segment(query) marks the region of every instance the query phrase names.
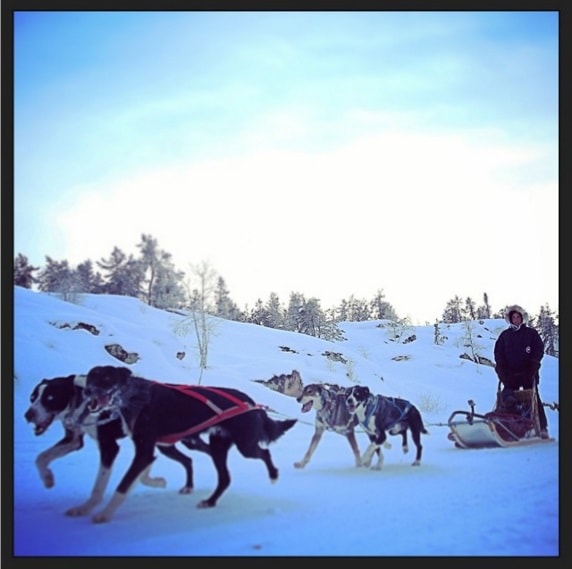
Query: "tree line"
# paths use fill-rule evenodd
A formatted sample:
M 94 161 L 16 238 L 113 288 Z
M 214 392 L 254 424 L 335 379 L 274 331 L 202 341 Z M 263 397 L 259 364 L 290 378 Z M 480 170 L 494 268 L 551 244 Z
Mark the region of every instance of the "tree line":
M 81 293 L 122 295 L 134 297 L 156 308 L 174 310 L 198 310 L 221 318 L 302 333 L 329 340 L 340 339 L 341 334 L 335 323 L 345 321 L 389 320 L 406 324 L 408 320 L 400 318 L 394 308 L 386 299 L 382 289 L 378 289 L 372 299 L 360 299 L 353 295 L 331 308 L 323 309 L 318 298 L 307 298 L 300 292 L 291 292 L 287 304 L 283 304 L 276 293 L 271 292 L 267 300 L 257 299 L 253 307 L 240 308 L 232 299 L 224 278 L 205 262 L 193 265 L 189 276 L 175 267 L 170 254 L 159 247 L 158 240 L 148 234 L 141 234 L 137 255 L 127 254 L 115 245 L 107 258 L 102 258 L 94 263 L 88 259 L 73 268 L 66 259 L 58 261 L 46 255 L 46 264 L 42 267 L 33 267 L 24 254 L 18 253 L 14 261 L 14 284 L 29 289 L 35 288 L 41 292 L 58 293 L 65 300 L 73 301 Z M 493 313 L 485 292 L 480 306 L 470 296 L 463 300 L 457 296 L 448 301 L 441 316 L 441 323 L 451 323 L 492 318 L 504 318 L 504 309 Z M 538 329 L 545 343 L 547 353 L 558 354 L 558 317 L 547 305 L 541 307 L 539 315 L 530 319 L 530 324 Z

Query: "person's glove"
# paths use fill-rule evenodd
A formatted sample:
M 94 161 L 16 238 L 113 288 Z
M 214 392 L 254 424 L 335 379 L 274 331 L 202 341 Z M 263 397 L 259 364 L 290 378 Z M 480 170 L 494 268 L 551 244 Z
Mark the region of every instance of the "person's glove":
M 518 384 L 518 379 L 513 374 L 509 372 L 501 366 L 497 364 L 495 367 L 495 371 L 498 377 L 501 382 L 505 387 L 505 388 L 518 389 L 519 385 Z
M 527 363 L 525 370 L 522 372 L 524 376 L 531 383 L 536 380 L 537 374 L 540 368 L 540 363 L 536 361 L 531 361 Z

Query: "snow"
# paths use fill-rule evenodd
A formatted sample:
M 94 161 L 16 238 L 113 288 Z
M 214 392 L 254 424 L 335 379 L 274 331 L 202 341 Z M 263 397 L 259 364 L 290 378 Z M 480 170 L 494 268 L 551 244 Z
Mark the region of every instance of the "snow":
M 440 325 L 441 334 L 447 338 L 443 345 L 435 345 L 433 326 L 412 326 L 401 338 L 415 334 L 416 339 L 407 343 L 392 340 L 389 328 L 379 321 L 340 323 L 346 340 L 334 342 L 253 325 L 216 319 L 201 384 L 237 387 L 277 412 L 275 418 L 295 417 L 299 422 L 269 448 L 281 475 L 273 485 L 261 461 L 243 458 L 233 446 L 228 458 L 232 481 L 214 509 L 200 509 L 195 506 L 212 492 L 216 482 L 214 468 L 208 455 L 194 451 L 195 490 L 189 496 L 177 493 L 184 481 L 182 467 L 159 454 L 151 474 L 167 478 L 167 488 L 152 488 L 137 484 L 109 523 L 94 524 L 90 516 L 75 518 L 64 515 L 65 510 L 84 501 L 90 493 L 99 462 L 96 443 L 86 436 L 84 448 L 52 462 L 56 486 L 46 490 L 33 463 L 38 453 L 62 438 L 62 425 L 56 421 L 44 435 L 36 436 L 24 417 L 33 387 L 43 378 L 87 372 L 95 365 L 123 365 L 104 350 L 104 344 L 117 343 L 142 358 L 130 367 L 138 375 L 152 379 L 191 384 L 199 381 L 198 356 L 193 328 L 185 336 L 174 327 L 184 316 L 150 307 L 132 298 L 107 295 L 80 295 L 73 304 L 47 294 L 14 287 L 14 374 L 13 557 L 90 556 L 167 556 L 429 556 L 559 556 L 559 412 L 546 408 L 550 434 L 556 442 L 521 447 L 472 450 L 457 449 L 448 438 L 447 419 L 454 410 L 469 410 L 467 401 L 473 398 L 482 414 L 492 408 L 498 383 L 493 368 L 462 359 L 464 324 Z M 389 437 L 393 448 L 386 451 L 383 471 L 355 467 L 349 445 L 343 436 L 327 431 L 310 462 L 303 470 L 293 466 L 306 452 L 313 432 L 314 412 L 303 414 L 296 400 L 255 382 L 297 369 L 306 383 L 331 381 L 342 385 L 363 384 L 376 393 L 407 398 L 420 408 L 430 435 L 423 435 L 422 466 L 412 467 L 414 447 L 404 456 L 399 437 Z M 558 402 L 558 358 L 544 356 L 539 387 L 544 403 Z M 501 320 L 473 321 L 480 354 L 492 360 L 493 342 L 507 324 Z M 124 438 L 104 500 L 91 514 L 103 508 L 133 457 L 132 442 Z M 98 327 L 98 336 L 72 327 L 80 322 Z M 341 353 L 348 363 L 335 362 L 321 355 L 326 351 Z M 361 430 L 357 439 L 363 453 L 369 440 Z M 183 359 L 176 358 L 177 351 L 187 353 Z

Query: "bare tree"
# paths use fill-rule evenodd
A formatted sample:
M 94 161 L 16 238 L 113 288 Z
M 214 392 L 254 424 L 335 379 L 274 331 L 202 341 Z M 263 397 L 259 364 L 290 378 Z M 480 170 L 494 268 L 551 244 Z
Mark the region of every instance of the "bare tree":
M 191 272 L 197 287 L 188 286 L 190 305 L 189 317 L 184 319 L 178 326 L 176 331 L 183 334 L 187 333 L 191 325 L 196 336 L 199 359 L 199 374 L 198 383 L 201 383 L 203 371 L 208 367 L 208 352 L 210 341 L 216 330 L 216 322 L 212 314 L 215 310 L 213 304 L 217 275 L 207 261 L 191 266 Z
M 407 343 L 410 339 L 414 337 L 413 328 L 408 317 L 403 318 L 398 318 L 387 322 L 384 327 L 388 329 L 390 341 L 400 343 Z
M 462 321 L 464 330 L 464 334 L 459 340 L 463 347 L 468 348 L 470 352 L 469 356 L 470 360 L 478 364 L 482 363 L 483 359 L 481 353 L 484 347 L 478 340 L 479 336 L 475 329 L 475 321 L 467 318 Z

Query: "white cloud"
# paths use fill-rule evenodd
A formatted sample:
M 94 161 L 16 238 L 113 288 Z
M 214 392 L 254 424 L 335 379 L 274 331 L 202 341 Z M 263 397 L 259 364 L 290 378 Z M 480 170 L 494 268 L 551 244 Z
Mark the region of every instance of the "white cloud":
M 525 170 L 541 149 L 502 143 L 496 134 L 432 135 L 390 131 L 359 139 L 330 151 L 312 154 L 290 151 L 271 150 L 147 171 L 100 185 L 77 188 L 75 202 L 58 213 L 56 224 L 67 246 L 63 256 L 74 263 L 108 256 L 114 246 L 133 253 L 142 233 L 154 235 L 162 248 L 171 253 L 180 269 L 188 273 L 188 265 L 207 258 L 226 281 L 232 294 L 241 305 L 277 292 L 284 301 L 292 291 L 320 298 L 326 308 L 351 294 L 371 297 L 379 287 L 386 292 L 387 300 L 403 311 L 422 321 L 436 318 L 452 294 L 481 297 L 487 291 L 494 302 L 507 281 L 515 294 L 557 304 L 555 281 L 557 231 L 556 190 L 553 184 L 514 187 L 505 179 L 509 172 Z M 488 283 L 475 278 L 475 268 L 488 267 Z M 520 267 L 517 278 L 511 277 L 509 257 Z

